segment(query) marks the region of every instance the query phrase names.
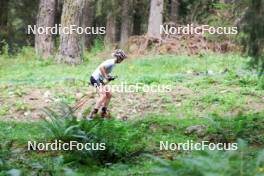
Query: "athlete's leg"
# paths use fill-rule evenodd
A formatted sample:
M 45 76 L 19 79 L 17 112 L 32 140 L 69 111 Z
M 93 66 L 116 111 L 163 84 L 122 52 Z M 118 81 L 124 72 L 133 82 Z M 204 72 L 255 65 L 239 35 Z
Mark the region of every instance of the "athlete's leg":
M 106 97 L 106 95 L 104 87 L 106 86 L 102 85 L 99 85 L 101 86 L 97 86 L 96 88 L 99 95 L 99 99 L 98 99 L 94 108 L 90 113 L 88 116 L 89 119 L 95 118 L 94 117 L 97 113 L 100 107 L 102 107 L 103 103 L 104 104 Z
M 97 89 L 99 94 L 99 98 L 96 103 L 95 108 L 98 109 L 105 104 L 106 98 L 107 98 L 106 93 L 104 87 L 106 86 L 101 85 L 103 86 L 101 86 Z
M 112 95 L 111 90 L 106 87 L 105 92 L 105 98 L 103 103 L 102 104 L 103 107 L 108 107 L 108 105 L 111 99 Z
M 109 114 L 107 112 L 107 108 L 110 101 L 112 95 L 110 89 L 108 89 L 107 85 L 105 88 L 105 98 L 102 104 L 101 115 L 101 117 L 105 118 L 106 117 L 110 118 Z

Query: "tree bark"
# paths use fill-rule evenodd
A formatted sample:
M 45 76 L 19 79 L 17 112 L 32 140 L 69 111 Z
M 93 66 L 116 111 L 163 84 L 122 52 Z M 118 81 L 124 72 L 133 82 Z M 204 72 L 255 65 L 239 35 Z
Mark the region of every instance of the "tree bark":
M 131 13 L 132 14 L 131 10 L 132 8 L 133 0 L 124 0 L 122 6 L 122 18 L 121 29 L 121 33 L 120 46 L 123 47 L 124 47 L 127 42 L 129 37 L 131 33 L 132 17 Z
M 171 21 L 175 23 L 176 25 L 178 22 L 179 8 L 180 3 L 179 0 L 171 0 L 171 4 L 170 13 Z
M 160 25 L 162 25 L 163 9 L 163 0 L 151 0 L 150 14 L 149 16 L 148 29 L 147 36 L 151 38 L 161 39 L 160 29 Z
M 145 3 L 140 0 L 134 0 L 133 3 L 133 7 L 134 5 L 133 10 L 134 10 L 133 17 L 133 25 L 132 29 L 133 27 L 132 35 L 141 35 L 142 33 L 142 25 L 144 20 L 143 19 L 144 16 L 142 12 L 142 7 L 144 4 Z
M 9 0 L 3 0 L 5 1 L 0 1 L 0 27 L 5 27 L 7 26 L 8 14 L 8 6 Z
M 92 27 L 94 22 L 95 14 L 95 1 L 93 0 L 85 0 L 84 4 L 83 13 L 83 19 L 82 24 L 83 22 L 83 27 Z M 92 41 L 92 34 L 85 34 L 84 37 L 84 46 L 89 49 L 91 47 Z
M 67 34 L 69 32 L 64 33 L 62 32 L 60 36 L 60 42 L 59 51 L 57 57 L 57 61 L 61 63 L 65 63 L 73 65 L 82 63 L 83 59 L 83 52 L 81 44 L 81 35 L 76 32 L 76 30 L 75 30 L 71 32 L 73 33 Z M 64 0 L 64 3 L 62 12 L 61 25 L 63 29 L 67 28 L 69 29 L 71 25 L 75 25 L 76 27 L 74 28 L 81 27 L 82 15 L 82 8 L 84 4 L 84 0 Z
M 114 14 L 112 13 L 114 12 L 112 12 L 108 14 L 107 17 L 106 28 L 105 43 L 107 45 L 112 44 L 116 42 L 116 30 L 117 32 L 116 25 L 117 25 L 116 22 L 116 18 Z
M 39 4 L 39 8 L 37 18 L 36 27 L 52 27 L 54 26 L 56 6 L 56 0 L 40 0 Z M 51 33 L 51 31 L 49 31 L 45 34 L 38 34 L 36 31 L 35 40 L 35 51 L 37 55 L 42 57 L 46 59 L 47 58 L 53 54 L 54 50 L 54 39 Z

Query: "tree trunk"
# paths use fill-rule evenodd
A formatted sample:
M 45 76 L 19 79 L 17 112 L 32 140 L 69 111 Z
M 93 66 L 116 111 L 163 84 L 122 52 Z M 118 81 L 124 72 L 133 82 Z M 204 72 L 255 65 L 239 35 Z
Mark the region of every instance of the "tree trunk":
M 164 0 L 151 0 L 151 4 L 150 11 L 148 27 L 148 31 L 147 33 L 148 37 L 152 38 L 161 39 L 160 29 L 160 25 L 162 25 L 163 1 Z
M 142 21 L 142 17 L 140 16 L 138 16 L 137 12 L 136 12 L 133 18 L 133 33 L 131 34 L 136 35 L 140 35 L 142 30 L 141 31 Z
M 36 27 L 52 27 L 54 26 L 55 16 L 56 0 L 40 0 L 39 4 L 39 8 L 37 18 Z M 47 58 L 53 54 L 54 50 L 54 39 L 51 33 L 51 31 L 47 31 L 49 32 L 45 34 L 38 34 L 36 31 L 35 40 L 35 50 L 37 55 L 43 57 L 43 58 Z
M 143 31 L 142 28 L 145 24 L 144 24 L 146 20 L 146 24 L 147 22 L 147 18 L 145 21 L 146 16 L 149 16 L 145 14 L 146 9 L 148 9 L 149 8 L 145 6 L 148 6 L 149 2 L 147 2 L 140 0 L 134 0 L 133 3 L 133 12 L 134 10 L 133 17 L 133 24 L 132 29 L 133 27 L 132 35 L 141 35 Z M 142 7 L 145 7 L 143 10 Z
M 171 6 L 170 11 L 171 21 L 175 23 L 176 25 L 178 22 L 179 8 L 180 3 L 179 0 L 171 0 Z
M 72 64 L 78 64 L 82 63 L 83 59 L 83 52 L 81 44 L 81 35 L 76 32 L 76 30 L 74 30 L 70 34 L 66 34 L 70 31 L 65 31 L 66 33 L 61 32 L 60 38 L 60 42 L 59 51 L 57 57 L 58 62 L 63 63 Z M 84 4 L 84 0 L 64 0 L 61 22 L 62 29 L 71 28 L 69 27 L 75 25 L 75 29 L 78 27 L 81 27 L 82 15 L 82 8 Z
M 8 14 L 8 6 L 9 0 L 3 0 L 5 1 L 0 1 L 0 27 L 5 27 L 7 26 Z
M 111 14 L 110 12 L 107 16 L 106 29 L 105 41 L 106 45 L 115 43 L 116 41 L 116 18 L 114 14 L 113 13 L 112 11 Z
M 121 35 L 120 46 L 123 47 L 124 47 L 127 42 L 129 37 L 131 33 L 132 17 L 132 13 L 131 11 L 132 7 L 131 7 L 133 3 L 133 0 L 124 0 L 122 6 L 122 18 L 121 31 Z
M 85 0 L 84 4 L 83 13 L 83 21 L 82 21 L 84 29 L 86 27 L 92 27 L 93 25 L 94 20 L 95 16 L 95 1 L 93 0 Z M 84 46 L 89 49 L 91 47 L 92 41 L 92 34 L 85 34 L 84 37 Z

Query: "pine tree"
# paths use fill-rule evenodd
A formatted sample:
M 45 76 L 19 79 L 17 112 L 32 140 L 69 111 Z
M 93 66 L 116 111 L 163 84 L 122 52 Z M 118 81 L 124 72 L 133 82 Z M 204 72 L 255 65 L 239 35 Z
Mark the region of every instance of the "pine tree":
M 60 38 L 60 42 L 59 51 L 57 55 L 57 58 L 58 62 L 62 63 L 73 64 L 78 64 L 82 63 L 83 59 L 83 50 L 81 44 L 81 40 L 82 36 L 75 31 L 72 32 L 74 33 L 70 34 L 61 33 Z M 82 26 L 81 25 L 82 19 L 82 8 L 84 4 L 84 0 L 65 0 L 64 2 L 61 20 L 62 29 L 66 27 L 70 28 L 71 25 L 75 25 L 78 27 Z
M 162 21 L 163 15 L 162 16 L 163 10 L 163 0 L 151 0 L 150 12 L 149 16 L 148 31 L 147 33 L 148 37 L 160 39 L 161 38 L 160 29 L 160 25 L 162 25 Z
M 40 0 L 39 4 L 39 8 L 38 13 L 36 27 L 52 27 L 54 26 L 55 16 L 56 0 Z M 49 33 L 40 34 L 37 32 L 36 31 L 35 38 L 35 48 L 36 54 L 44 58 L 47 58 L 53 54 L 54 50 L 54 39 L 51 33 L 51 31 L 46 31 Z

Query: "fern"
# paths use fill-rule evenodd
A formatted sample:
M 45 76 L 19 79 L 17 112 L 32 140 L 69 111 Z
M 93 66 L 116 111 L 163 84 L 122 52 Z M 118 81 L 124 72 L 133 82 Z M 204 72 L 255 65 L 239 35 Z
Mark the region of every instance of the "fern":
M 74 116 L 73 111 L 69 106 L 65 104 L 61 104 L 57 111 L 48 108 L 44 109 L 44 111 L 48 117 L 48 119 L 44 119 L 44 127 L 47 132 L 51 135 L 51 140 L 57 139 L 66 142 L 72 140 L 77 141 L 81 143 L 105 143 L 106 150 L 95 151 L 91 150 L 74 151 L 73 153 L 67 154 L 67 156 L 76 162 L 88 163 L 92 160 L 98 164 L 98 163 L 102 164 L 112 162 L 124 161 L 139 155 L 143 152 L 145 147 L 145 143 L 141 140 L 143 136 L 140 130 L 135 131 L 132 125 L 116 120 L 104 120 L 100 118 L 95 118 L 94 120 L 90 121 L 83 120 L 78 122 L 76 116 Z

